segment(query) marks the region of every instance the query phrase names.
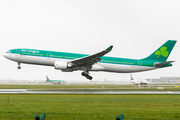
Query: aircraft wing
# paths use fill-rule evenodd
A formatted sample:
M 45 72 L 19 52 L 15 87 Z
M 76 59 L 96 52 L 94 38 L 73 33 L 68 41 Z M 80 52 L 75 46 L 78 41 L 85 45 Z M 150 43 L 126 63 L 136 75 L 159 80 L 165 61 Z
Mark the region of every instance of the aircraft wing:
M 81 58 L 76 59 L 70 62 L 71 66 L 74 67 L 78 67 L 85 66 L 89 68 L 91 68 L 93 64 L 94 64 L 101 60 L 100 56 L 101 58 L 103 56 L 112 50 L 113 46 L 111 46 L 107 48 L 107 49 L 95 54 L 91 55 Z

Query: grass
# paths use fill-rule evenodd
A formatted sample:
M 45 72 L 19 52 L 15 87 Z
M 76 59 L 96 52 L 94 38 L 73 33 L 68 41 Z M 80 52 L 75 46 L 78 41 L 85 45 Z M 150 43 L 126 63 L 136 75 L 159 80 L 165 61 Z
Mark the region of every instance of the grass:
M 33 120 L 36 114 L 42 115 L 40 114 L 45 112 L 46 116 L 46 120 L 115 120 L 117 115 L 124 114 L 126 120 L 180 120 L 180 99 L 179 95 L 75 95 L 53 94 L 0 94 L 0 116 L 1 116 L 0 120 Z M 8 100 L 9 97 L 9 102 Z

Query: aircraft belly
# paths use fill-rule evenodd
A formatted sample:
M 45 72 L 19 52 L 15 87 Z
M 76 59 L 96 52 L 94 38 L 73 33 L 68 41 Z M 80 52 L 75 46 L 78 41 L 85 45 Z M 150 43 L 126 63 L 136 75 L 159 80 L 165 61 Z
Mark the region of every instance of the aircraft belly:
M 155 67 L 141 66 L 130 65 L 116 64 L 103 63 L 100 63 L 98 64 L 104 68 L 106 69 L 104 71 L 112 72 L 125 73 L 137 72 L 150 70 L 157 69 Z
M 34 56 L 20 55 L 16 56 L 18 55 L 10 55 L 12 56 L 8 59 L 10 59 L 17 62 L 29 64 L 33 64 L 44 65 L 53 66 L 54 64 L 54 60 L 51 60 L 45 57 L 38 57 Z
M 105 68 L 102 66 L 98 64 L 94 64 L 92 67 L 91 71 L 105 71 Z
M 68 61 L 70 60 L 62 59 L 54 58 L 44 57 L 30 56 L 26 56 L 22 55 L 20 56 L 22 57 L 18 58 L 17 62 L 29 64 L 43 65 L 50 66 L 54 66 L 55 61 Z

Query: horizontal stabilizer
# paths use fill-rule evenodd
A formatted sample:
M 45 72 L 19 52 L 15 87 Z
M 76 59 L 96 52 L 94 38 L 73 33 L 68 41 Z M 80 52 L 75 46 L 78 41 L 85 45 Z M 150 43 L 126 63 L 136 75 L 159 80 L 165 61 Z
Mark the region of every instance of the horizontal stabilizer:
M 158 67 L 156 68 L 162 67 L 170 63 L 174 62 L 176 61 L 166 61 L 168 62 L 158 63 L 154 63 L 154 67 Z

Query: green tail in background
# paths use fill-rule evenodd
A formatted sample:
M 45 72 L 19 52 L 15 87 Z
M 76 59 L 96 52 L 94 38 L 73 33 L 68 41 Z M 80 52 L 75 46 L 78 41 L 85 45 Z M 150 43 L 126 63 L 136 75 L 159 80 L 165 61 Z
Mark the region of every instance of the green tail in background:
M 46 77 L 46 81 L 50 81 L 47 75 Z
M 169 40 L 165 43 L 155 51 L 149 56 L 143 59 L 144 60 L 157 60 L 163 62 L 165 62 L 169 56 L 173 48 L 177 41 L 173 40 Z

